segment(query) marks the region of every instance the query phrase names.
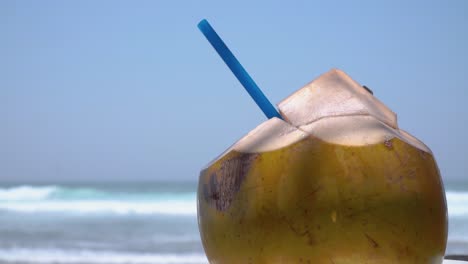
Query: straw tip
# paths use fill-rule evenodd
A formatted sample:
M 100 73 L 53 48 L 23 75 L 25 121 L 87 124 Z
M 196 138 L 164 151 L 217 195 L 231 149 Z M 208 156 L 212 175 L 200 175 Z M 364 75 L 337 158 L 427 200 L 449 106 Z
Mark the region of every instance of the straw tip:
M 201 29 L 207 25 L 209 25 L 208 21 L 206 19 L 202 19 L 198 24 L 199 25 L 197 25 L 199 29 Z

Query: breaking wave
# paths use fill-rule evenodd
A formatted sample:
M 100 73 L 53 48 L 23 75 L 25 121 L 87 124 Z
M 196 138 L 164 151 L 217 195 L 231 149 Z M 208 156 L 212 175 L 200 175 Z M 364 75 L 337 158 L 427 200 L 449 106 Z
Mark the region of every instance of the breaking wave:
M 0 188 L 0 210 L 5 210 L 23 212 L 59 212 L 82 213 L 103 213 L 126 214 L 157 214 L 180 215 L 196 215 L 196 192 L 173 193 L 155 192 L 124 192 L 104 190 L 93 188 L 75 188 L 56 186 L 18 186 L 9 188 Z

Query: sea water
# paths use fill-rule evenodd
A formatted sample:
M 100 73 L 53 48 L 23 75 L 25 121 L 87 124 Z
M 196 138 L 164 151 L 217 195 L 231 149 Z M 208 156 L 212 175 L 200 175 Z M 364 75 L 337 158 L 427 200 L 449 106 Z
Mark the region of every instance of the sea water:
M 24 185 L 12 184 L 0 186 L 0 263 L 101 263 L 106 264 L 155 263 L 207 263 L 200 240 L 197 224 L 196 211 L 196 182 L 180 182 L 178 183 L 142 183 L 46 184 Z
M 207 263 L 198 231 L 196 212 L 196 182 L 155 182 L 151 183 L 91 183 L 69 184 L 0 184 L 0 263 L 73 263 L 88 264 L 101 263 L 110 264 Z M 448 254 L 468 254 L 468 183 L 445 182 L 449 215 L 449 229 Z

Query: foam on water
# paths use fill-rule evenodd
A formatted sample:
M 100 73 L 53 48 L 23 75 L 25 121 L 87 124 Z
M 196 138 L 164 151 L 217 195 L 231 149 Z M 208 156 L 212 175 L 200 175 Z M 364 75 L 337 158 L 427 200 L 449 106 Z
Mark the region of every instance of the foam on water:
M 45 186 L 41 187 L 25 186 L 17 186 L 19 187 L 5 188 L 0 188 L 0 201 L 4 201 L 27 200 L 38 200 L 45 199 L 58 190 L 59 188 L 55 186 Z
M 151 192 L 122 192 L 105 190 L 90 188 L 72 188 L 56 186 L 43 186 L 39 187 L 25 186 L 19 186 L 10 188 L 0 188 L 0 210 L 16 211 L 26 213 L 77 213 L 81 214 L 94 213 L 129 214 L 146 214 L 189 215 L 196 215 L 196 192 L 173 193 Z
M 14 249 L 0 249 L 0 263 L 24 263 L 47 264 L 51 263 L 62 264 L 76 264 L 80 263 L 95 264 L 177 264 L 181 263 L 188 264 L 198 264 L 207 263 L 207 259 L 204 255 L 195 253 L 191 254 L 146 254 L 127 252 L 98 251 L 80 250 L 41 249 L 40 249 L 12 248 Z
M 46 186 L 35 186 L 23 185 L 7 188 L 0 188 L 0 202 L 5 201 L 27 201 L 50 200 L 91 200 L 95 199 L 104 200 L 114 199 L 118 198 L 120 200 L 159 200 L 164 199 L 179 200 L 193 197 L 194 192 L 178 192 L 178 193 L 150 191 L 131 191 L 113 190 L 85 187 L 67 187 L 54 185 Z
M 58 212 L 63 213 L 77 213 L 81 214 L 92 213 L 134 214 L 156 214 L 179 215 L 196 215 L 196 205 L 195 200 L 191 201 L 167 201 L 163 202 L 151 201 L 120 201 L 116 200 L 112 201 L 92 200 L 86 200 L 84 201 L 49 201 L 27 202 L 18 202 L 0 203 L 0 210 L 7 210 L 28 213 Z
M 464 217 L 468 217 L 468 192 L 454 191 L 447 191 L 446 194 L 449 216 Z

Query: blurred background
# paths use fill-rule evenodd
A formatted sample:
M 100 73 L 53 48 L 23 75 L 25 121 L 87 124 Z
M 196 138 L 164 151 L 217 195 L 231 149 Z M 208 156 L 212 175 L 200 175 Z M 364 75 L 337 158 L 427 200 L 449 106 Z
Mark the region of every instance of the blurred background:
M 467 156 L 468 94 L 468 1 L 361 1 L 357 4 L 341 1 L 201 1 L 19 1 L 1 0 L 0 5 L 0 263 L 206 263 L 198 232 L 196 216 L 196 185 L 200 169 L 242 136 L 266 119 L 195 26 L 206 17 L 271 100 L 276 103 L 316 77 L 334 67 L 342 69 L 359 82 L 373 89 L 375 95 L 398 114 L 400 126 L 426 143 L 434 152 L 446 187 L 450 222 L 448 254 L 468 254 L 468 160 Z

